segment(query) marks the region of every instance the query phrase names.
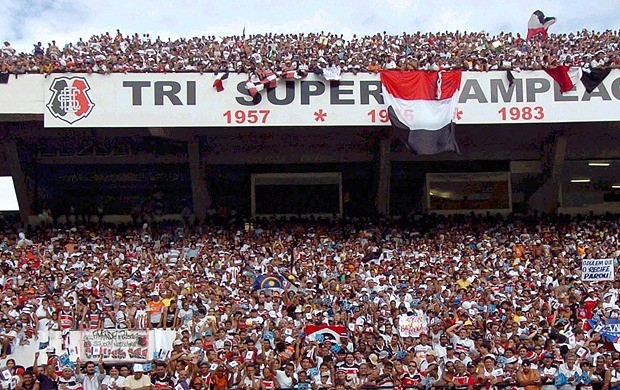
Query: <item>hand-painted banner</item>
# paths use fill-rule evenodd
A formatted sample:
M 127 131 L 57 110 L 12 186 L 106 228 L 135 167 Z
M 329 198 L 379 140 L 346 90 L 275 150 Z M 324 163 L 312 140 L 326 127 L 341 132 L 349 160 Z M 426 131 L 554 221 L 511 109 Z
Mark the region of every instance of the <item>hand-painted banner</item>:
M 105 361 L 145 361 L 150 359 L 149 350 L 149 334 L 147 330 L 119 330 L 113 329 L 109 330 L 86 331 L 82 332 L 82 347 L 80 350 L 82 360 L 97 360 L 101 358 Z
M 415 315 L 410 316 L 402 316 L 399 318 L 398 327 L 399 333 L 401 337 L 419 337 L 422 332 L 427 332 L 428 325 L 426 319 L 421 316 Z
M 213 86 L 214 74 L 183 73 L 179 74 L 53 74 L 45 78 L 41 75 L 24 75 L 10 79 L 9 84 L 0 84 L 0 114 L 44 114 L 45 127 L 245 127 L 268 126 L 376 126 L 389 125 L 389 117 L 383 99 L 381 82 L 377 74 L 345 74 L 339 82 L 331 82 L 320 76 L 312 75 L 300 80 L 278 80 L 276 89 L 263 89 L 253 98 L 246 87 L 247 75 L 231 74 L 223 83 L 224 91 L 218 92 Z M 544 71 L 511 72 L 515 79 L 509 83 L 506 71 L 463 72 L 458 103 L 454 119 L 457 123 L 472 124 L 583 122 L 620 121 L 620 112 L 617 108 L 620 100 L 620 70 L 613 71 L 589 94 L 580 81 L 571 91 L 561 94 L 559 85 Z
M 582 264 L 581 277 L 582 281 L 614 281 L 614 259 L 583 259 Z

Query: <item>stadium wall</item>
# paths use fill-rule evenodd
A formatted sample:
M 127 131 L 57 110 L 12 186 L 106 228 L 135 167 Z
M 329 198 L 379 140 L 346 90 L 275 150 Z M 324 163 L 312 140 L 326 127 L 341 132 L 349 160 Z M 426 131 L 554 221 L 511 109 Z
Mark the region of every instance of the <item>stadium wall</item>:
M 233 74 L 225 82 L 225 90 L 219 94 L 213 87 L 213 74 L 184 73 L 180 74 L 75 74 L 21 75 L 0 86 L 0 115 L 31 114 L 44 115 L 46 127 L 257 127 L 284 126 L 380 126 L 389 123 L 381 95 L 381 83 L 378 74 L 344 74 L 339 82 L 327 81 L 318 75 L 311 75 L 302 80 L 280 81 L 276 89 L 261 92 L 252 99 L 246 87 L 246 75 Z M 620 121 L 620 112 L 617 108 L 620 100 L 620 70 L 615 70 L 590 94 L 580 82 L 570 92 L 560 93 L 559 86 L 543 71 L 526 71 L 515 73 L 515 83 L 509 86 L 506 71 L 464 72 L 455 122 L 462 124 L 492 124 Z

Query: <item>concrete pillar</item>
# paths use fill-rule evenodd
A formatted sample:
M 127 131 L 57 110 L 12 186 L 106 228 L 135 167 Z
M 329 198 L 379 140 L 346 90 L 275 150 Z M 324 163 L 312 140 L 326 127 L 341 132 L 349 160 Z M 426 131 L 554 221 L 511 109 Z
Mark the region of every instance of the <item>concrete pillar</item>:
M 200 150 L 200 142 L 197 140 L 192 140 L 187 143 L 189 163 L 192 192 L 192 204 L 194 214 L 200 223 L 204 222 L 207 214 L 207 211 L 211 204 L 211 202 L 207 187 L 204 168 L 201 161 Z
M 567 141 L 565 136 L 557 136 L 554 140 L 548 153 L 543 156 L 541 165 L 543 170 L 541 176 L 542 180 L 542 184 L 534 194 L 529 198 L 528 203 L 531 209 L 536 211 L 549 213 L 557 211 L 561 198 L 561 184 L 564 165 L 567 148 Z
M 20 216 L 22 223 L 27 224 L 30 216 L 33 214 L 30 206 L 30 201 L 27 189 L 25 172 L 23 171 L 19 157 L 17 145 L 17 141 L 7 141 L 5 144 L 7 160 L 10 173 L 13 179 L 19 207 Z
M 386 216 L 390 214 L 390 191 L 391 169 L 390 151 L 391 141 L 389 138 L 384 138 L 379 141 L 378 170 L 379 171 L 376 203 L 376 207 L 379 214 Z

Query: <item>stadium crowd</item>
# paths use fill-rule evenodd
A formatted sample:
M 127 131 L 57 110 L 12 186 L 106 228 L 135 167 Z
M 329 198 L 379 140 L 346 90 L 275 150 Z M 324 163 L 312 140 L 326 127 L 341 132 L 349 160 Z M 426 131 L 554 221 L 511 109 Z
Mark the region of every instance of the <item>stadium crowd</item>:
M 39 41 L 31 53 L 18 53 L 7 41 L 0 48 L 0 72 L 15 74 L 66 72 L 108 73 L 191 72 L 236 72 L 240 73 L 275 72 L 284 77 L 303 77 L 309 72 L 326 72 L 330 74 L 345 72 L 377 72 L 384 69 L 423 70 L 460 69 L 477 71 L 500 70 L 534 70 L 561 64 L 586 67 L 607 67 L 620 68 L 620 31 L 609 30 L 601 32 L 583 30 L 568 34 L 551 34 L 546 40 L 538 36 L 528 41 L 519 34 L 505 33 L 494 35 L 484 32 L 408 33 L 389 35 L 384 32 L 369 36 L 355 36 L 347 40 L 341 35 L 326 33 L 277 34 L 273 33 L 224 37 L 206 36 L 173 40 L 142 34 L 126 35 L 117 30 L 115 34 L 105 33 L 59 47 L 55 40 L 45 46 Z
M 125 226 L 86 224 L 56 226 L 49 224 L 21 232 L 8 226 L 0 233 L 2 358 L 24 344 L 37 341 L 44 330 L 95 329 L 174 329 L 178 335 L 170 355 L 153 363 L 149 374 L 142 365 L 121 364 L 97 369 L 98 361 L 59 370 L 53 357 L 46 363 L 33 356 L 34 367 L 17 367 L 10 359 L 6 362 L 12 375 L 21 375 L 17 389 L 65 390 L 134 389 L 343 389 L 444 386 L 449 388 L 584 389 L 606 390 L 620 387 L 620 353 L 602 337 L 597 326 L 619 318 L 618 282 L 581 282 L 581 259 L 614 259 L 615 268 L 620 254 L 620 217 L 610 215 L 602 217 L 450 217 L 428 216 L 395 220 L 290 221 L 257 220 L 250 223 L 227 217 L 202 225 L 141 222 Z M 316 336 L 305 334 L 309 324 L 342 327 L 339 336 Z M 401 325 L 403 318 L 420 318 L 420 327 L 412 333 Z M 269 277 L 272 283 L 259 283 Z

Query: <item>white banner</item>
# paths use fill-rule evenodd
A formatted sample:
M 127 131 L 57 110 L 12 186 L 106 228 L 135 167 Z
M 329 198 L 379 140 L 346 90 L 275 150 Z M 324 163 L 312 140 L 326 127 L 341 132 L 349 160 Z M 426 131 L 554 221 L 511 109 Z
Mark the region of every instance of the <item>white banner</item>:
M 401 337 L 419 337 L 421 332 L 427 332 L 428 325 L 426 320 L 422 316 L 415 315 L 411 316 L 403 316 L 399 317 L 398 327 L 399 333 Z
M 614 259 L 584 259 L 582 262 L 581 277 L 582 281 L 612 281 L 615 279 L 614 274 Z
M 101 357 L 105 362 L 120 361 L 146 361 L 167 356 L 172 349 L 172 344 L 178 332 L 171 330 L 156 329 L 152 330 L 129 330 L 103 329 L 92 331 L 70 331 L 66 341 L 66 349 L 69 354 L 79 356 L 82 361 L 89 360 L 97 360 Z
M 224 82 L 224 91 L 218 93 L 213 86 L 214 74 L 183 73 L 179 74 L 53 74 L 46 78 L 41 75 L 22 75 L 17 78 L 11 77 L 8 84 L 0 84 L 0 114 L 44 114 L 45 127 L 223 127 L 254 126 L 375 126 L 388 125 L 389 120 L 381 93 L 381 84 L 378 74 L 345 74 L 339 83 L 331 83 L 320 76 L 311 75 L 301 80 L 278 80 L 277 88 L 269 91 L 263 90 L 253 99 L 245 88 L 247 75 L 233 74 Z M 573 90 L 562 94 L 557 84 L 543 71 L 512 72 L 515 78 L 514 85 L 509 86 L 505 71 L 480 72 L 464 72 L 455 119 L 456 123 L 473 124 L 586 122 L 620 121 L 620 70 L 613 70 L 591 94 L 587 94 L 583 85 L 580 81 Z

